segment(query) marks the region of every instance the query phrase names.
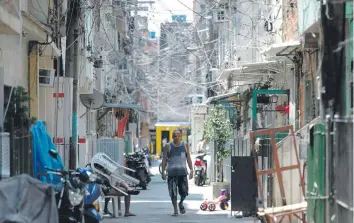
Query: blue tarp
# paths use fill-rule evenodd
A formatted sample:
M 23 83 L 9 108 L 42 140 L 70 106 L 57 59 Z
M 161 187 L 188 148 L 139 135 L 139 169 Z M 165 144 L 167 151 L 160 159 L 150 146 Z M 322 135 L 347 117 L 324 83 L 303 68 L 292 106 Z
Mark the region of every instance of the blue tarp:
M 63 162 L 60 156 L 58 156 L 58 160 L 51 157 L 48 151 L 52 149 L 56 150 L 56 149 L 49 135 L 43 122 L 38 120 L 35 125 L 31 129 L 32 136 L 33 156 L 33 164 L 34 176 L 36 179 L 39 172 L 47 172 L 44 167 L 48 167 L 54 169 L 62 169 Z M 60 178 L 49 173 L 50 182 L 46 183 L 56 184 L 60 183 Z

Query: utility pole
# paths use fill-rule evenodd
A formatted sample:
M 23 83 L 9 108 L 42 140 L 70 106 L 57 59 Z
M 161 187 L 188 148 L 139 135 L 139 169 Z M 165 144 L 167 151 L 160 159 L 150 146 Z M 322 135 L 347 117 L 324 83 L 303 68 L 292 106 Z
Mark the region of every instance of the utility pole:
M 78 24 L 80 13 L 80 1 L 68 1 L 68 8 L 69 10 L 67 14 L 69 17 L 67 20 L 67 27 L 68 33 L 67 37 L 66 62 L 66 73 L 68 77 L 73 78 L 73 92 L 72 115 L 72 136 L 69 153 L 69 169 L 76 169 L 76 166 L 78 157 L 76 156 L 78 145 L 77 125 L 78 109 L 78 67 L 79 69 L 78 60 L 78 56 L 79 46 L 78 42 L 79 30 Z

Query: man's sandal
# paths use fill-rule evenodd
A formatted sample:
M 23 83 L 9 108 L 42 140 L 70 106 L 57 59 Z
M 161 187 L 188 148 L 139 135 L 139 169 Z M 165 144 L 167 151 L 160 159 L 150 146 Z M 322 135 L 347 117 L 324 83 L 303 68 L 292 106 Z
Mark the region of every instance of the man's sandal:
M 125 214 L 124 217 L 136 216 L 136 215 L 132 213 L 127 213 L 129 214 Z
M 178 212 L 176 212 L 171 215 L 171 216 L 176 217 L 178 216 Z
M 181 214 L 185 214 L 186 211 L 184 205 L 183 204 L 179 204 L 179 209 Z
M 128 190 L 127 193 L 129 195 L 136 195 L 140 194 L 140 191 L 138 190 Z

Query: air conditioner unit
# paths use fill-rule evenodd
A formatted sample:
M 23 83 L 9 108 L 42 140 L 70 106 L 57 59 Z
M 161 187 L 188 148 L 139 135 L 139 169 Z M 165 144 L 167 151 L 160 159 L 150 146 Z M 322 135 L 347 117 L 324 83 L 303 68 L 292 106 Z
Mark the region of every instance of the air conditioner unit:
M 54 69 L 39 69 L 39 84 L 40 86 L 49 87 L 54 87 L 54 83 L 55 75 L 56 70 Z

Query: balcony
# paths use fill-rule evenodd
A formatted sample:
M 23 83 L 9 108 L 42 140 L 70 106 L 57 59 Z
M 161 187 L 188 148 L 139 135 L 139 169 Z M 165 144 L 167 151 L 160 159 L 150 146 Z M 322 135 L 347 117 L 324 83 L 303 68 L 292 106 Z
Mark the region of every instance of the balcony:
M 230 79 L 231 77 L 231 81 L 242 82 L 245 84 L 250 84 L 259 82 L 261 79 L 265 79 L 270 77 L 271 75 L 276 74 L 281 72 L 282 67 L 282 63 L 277 61 L 264 61 L 266 62 L 246 63 L 237 67 L 222 70 L 222 71 L 217 80 L 225 81 Z

